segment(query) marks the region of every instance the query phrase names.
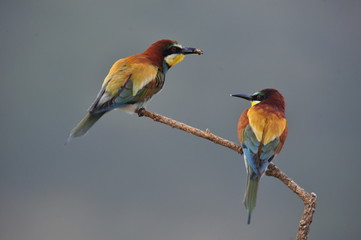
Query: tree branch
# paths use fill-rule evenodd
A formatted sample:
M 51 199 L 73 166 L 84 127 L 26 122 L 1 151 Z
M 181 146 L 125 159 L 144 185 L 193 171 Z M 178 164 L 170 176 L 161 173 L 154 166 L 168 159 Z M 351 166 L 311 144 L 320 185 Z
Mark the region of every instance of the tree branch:
M 313 215 L 315 211 L 317 196 L 313 191 L 311 194 L 307 192 L 296 183 L 290 178 L 282 171 L 278 167 L 271 163 L 268 167 L 268 169 L 265 174 L 268 176 L 272 176 L 278 179 L 283 182 L 286 186 L 299 196 L 299 197 L 304 203 L 304 212 L 302 217 L 300 221 L 297 236 L 297 240 L 304 240 L 308 239 L 309 229 L 313 219 Z
M 313 215 L 315 211 L 317 196 L 315 193 L 308 193 L 290 178 L 276 166 L 271 162 L 265 174 L 268 176 L 273 176 L 281 181 L 301 199 L 304 203 L 304 212 L 299 224 L 297 235 L 297 240 L 304 240 L 308 239 L 309 230 L 313 219 Z M 206 139 L 215 143 L 233 150 L 239 153 L 239 154 L 243 154 L 242 148 L 238 145 L 233 142 L 226 139 L 220 137 L 210 132 L 210 130 L 203 131 L 172 119 L 158 114 L 153 112 L 150 112 L 142 108 L 136 111 L 140 117 L 145 116 L 152 119 L 156 121 L 192 134 L 199 137 Z
M 203 131 L 172 119 L 158 114 L 153 112 L 150 112 L 142 108 L 136 111 L 140 117 L 145 116 L 149 118 L 154 119 L 153 120 L 181 130 L 192 134 L 199 137 L 207 139 L 215 143 L 231 149 L 241 154 L 243 154 L 242 148 L 238 145 L 226 139 L 220 137 L 212 133 L 211 133 L 209 129 L 206 129 L 206 131 Z

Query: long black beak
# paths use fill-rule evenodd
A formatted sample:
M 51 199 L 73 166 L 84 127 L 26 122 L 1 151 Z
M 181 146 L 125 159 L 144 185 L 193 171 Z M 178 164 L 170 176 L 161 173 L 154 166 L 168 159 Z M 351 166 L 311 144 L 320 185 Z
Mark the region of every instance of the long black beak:
M 187 47 L 183 48 L 182 49 L 181 53 L 185 54 L 183 55 L 192 54 L 196 54 L 200 55 L 203 54 L 203 51 L 195 48 L 185 48 Z
M 247 94 L 231 94 L 232 97 L 237 97 L 245 99 L 249 101 L 253 100 L 252 99 L 252 96 Z

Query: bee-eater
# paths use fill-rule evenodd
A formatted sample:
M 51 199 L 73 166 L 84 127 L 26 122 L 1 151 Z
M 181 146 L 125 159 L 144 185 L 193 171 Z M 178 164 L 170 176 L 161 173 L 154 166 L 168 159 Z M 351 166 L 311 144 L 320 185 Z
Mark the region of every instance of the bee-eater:
M 288 130 L 285 114 L 285 101 L 283 96 L 276 89 L 265 89 L 251 95 L 241 94 L 235 94 L 230 96 L 243 98 L 251 102 L 251 107 L 245 110 L 241 115 L 238 124 L 238 137 L 244 153 L 244 157 L 247 173 L 247 178 L 246 191 L 244 197 L 244 202 L 245 206 L 248 211 L 248 224 L 250 224 L 251 214 L 256 205 L 256 201 L 258 186 L 260 179 L 264 173 L 272 159 L 280 152 L 287 136 Z
M 154 43 L 142 53 L 130 56 L 119 60 L 114 63 L 104 80 L 101 89 L 94 102 L 90 107 L 87 114 L 71 132 L 67 142 L 73 138 L 83 136 L 90 128 L 97 121 L 106 113 L 114 109 L 119 108 L 129 112 L 133 112 L 138 109 L 144 107 L 145 104 L 151 97 L 162 89 L 165 79 L 165 75 L 169 68 L 182 61 L 187 54 L 203 54 L 201 50 L 194 48 L 189 48 L 183 47 L 175 41 L 164 39 Z

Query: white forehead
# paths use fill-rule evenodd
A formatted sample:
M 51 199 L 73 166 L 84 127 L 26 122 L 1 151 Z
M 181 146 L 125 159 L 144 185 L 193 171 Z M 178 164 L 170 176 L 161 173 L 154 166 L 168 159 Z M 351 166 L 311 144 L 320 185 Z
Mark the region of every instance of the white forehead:
M 177 47 L 182 48 L 182 45 L 177 43 L 172 45 L 172 46 L 176 46 Z

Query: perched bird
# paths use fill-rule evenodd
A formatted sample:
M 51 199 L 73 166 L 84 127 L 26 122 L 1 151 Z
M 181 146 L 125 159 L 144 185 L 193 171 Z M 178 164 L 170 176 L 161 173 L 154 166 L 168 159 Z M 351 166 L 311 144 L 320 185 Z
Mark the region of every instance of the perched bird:
M 106 113 L 116 108 L 120 108 L 129 112 L 133 112 L 140 108 L 144 107 L 145 104 L 151 97 L 162 89 L 165 79 L 165 75 L 169 68 L 182 61 L 187 54 L 203 54 L 201 50 L 194 48 L 189 48 L 183 47 L 175 41 L 164 39 L 154 43 L 142 53 L 130 56 L 119 60 L 114 63 L 104 80 L 101 89 L 94 102 L 89 109 L 87 114 L 71 132 L 67 142 L 73 138 L 83 136 L 90 128 L 97 121 Z
M 285 101 L 283 96 L 275 89 L 265 89 L 251 95 L 241 94 L 235 94 L 230 96 L 243 98 L 250 101 L 252 106 L 244 111 L 240 117 L 238 124 L 238 138 L 241 143 L 244 154 L 244 158 L 247 172 L 247 178 L 246 191 L 244 197 L 244 202 L 245 206 L 248 211 L 248 224 L 250 224 L 252 210 L 255 209 L 258 186 L 260 179 L 264 173 L 272 159 L 280 152 L 287 136 L 288 131 L 287 122 L 285 116 Z

